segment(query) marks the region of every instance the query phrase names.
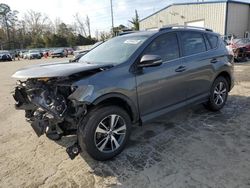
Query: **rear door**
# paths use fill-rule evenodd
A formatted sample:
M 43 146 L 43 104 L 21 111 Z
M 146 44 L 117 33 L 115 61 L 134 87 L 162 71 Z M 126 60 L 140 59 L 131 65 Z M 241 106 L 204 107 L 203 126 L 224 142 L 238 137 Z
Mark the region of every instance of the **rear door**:
M 182 48 L 182 56 L 187 68 L 187 72 L 188 76 L 186 80 L 187 88 L 187 99 L 197 98 L 201 98 L 209 94 L 210 85 L 213 74 L 213 67 L 211 63 L 212 59 L 210 54 L 206 52 L 211 48 L 205 36 L 202 32 L 196 31 L 182 31 L 178 34 L 180 39 Z
M 137 86 L 138 100 L 141 116 L 145 116 L 151 113 L 156 112 L 183 101 L 185 101 L 185 96 L 186 88 L 185 81 L 187 78 L 185 71 L 185 67 L 183 66 L 183 62 L 180 56 L 177 34 L 174 32 L 166 33 L 159 36 L 151 42 L 151 43 L 144 51 L 141 55 L 141 57 L 144 55 L 158 55 L 162 57 L 163 63 L 162 65 L 156 67 L 152 67 L 144 68 L 136 75 Z

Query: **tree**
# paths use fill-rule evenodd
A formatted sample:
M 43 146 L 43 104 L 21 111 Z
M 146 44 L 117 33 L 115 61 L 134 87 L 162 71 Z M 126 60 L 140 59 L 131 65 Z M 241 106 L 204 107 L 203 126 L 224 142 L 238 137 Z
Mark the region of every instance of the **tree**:
M 112 33 L 114 32 L 107 32 L 103 31 L 101 32 L 100 33 L 100 37 L 101 41 L 104 41 L 112 37 Z
M 64 37 L 59 35 L 53 34 L 52 37 L 52 46 L 57 47 L 64 47 L 68 46 L 67 39 Z
M 133 30 L 139 30 L 139 17 L 136 9 L 135 12 L 135 17 L 131 19 L 133 20 L 129 20 L 129 22 L 133 24 Z
M 89 19 L 88 14 L 85 19 L 80 16 L 79 13 L 76 13 L 75 17 L 74 15 L 75 19 L 75 24 L 74 22 L 76 32 L 81 35 L 87 38 L 91 38 L 91 34 L 90 21 L 90 17 Z
M 26 12 L 24 16 L 24 22 L 26 25 L 26 34 L 30 35 L 32 39 L 32 42 L 31 47 L 42 47 L 44 44 L 44 42 L 42 42 L 44 37 L 44 33 L 48 31 L 49 31 L 52 26 L 52 22 L 50 20 L 47 16 L 42 14 L 43 13 L 32 11 L 34 10 L 30 10 Z
M 70 34 L 68 33 L 71 33 L 70 27 L 69 29 L 68 27 L 65 23 L 61 23 L 60 25 L 59 23 L 57 30 L 57 34 L 61 36 L 66 37 Z
M 124 31 L 127 31 L 129 29 L 127 27 L 121 24 L 117 27 L 115 27 L 112 29 L 113 31 L 114 36 L 116 36 L 120 33 Z M 111 32 L 112 32 L 112 31 L 111 30 Z
M 88 31 L 88 37 L 91 38 L 91 34 L 90 25 L 90 20 L 87 14 L 86 19 L 85 23 Z
M 78 13 L 77 12 L 75 16 L 74 16 L 76 21 L 77 31 L 80 35 L 87 37 L 85 26 L 85 25 L 84 21 Z
M 31 10 L 27 11 L 24 15 L 23 18 L 18 20 L 17 16 L 18 12 L 16 11 L 12 11 L 8 5 L 4 4 L 0 4 L 0 49 L 6 49 L 6 44 L 8 44 L 8 48 L 10 48 L 10 44 L 13 44 L 11 48 L 24 48 L 31 47 L 29 48 L 52 47 L 61 47 L 81 45 L 87 45 L 95 43 L 97 39 L 91 38 L 90 19 L 87 15 L 85 19 L 81 19 L 80 15 L 76 14 L 76 22 L 71 25 L 64 24 L 58 17 L 53 24 L 48 17 L 42 13 Z M 109 38 L 111 35 L 103 33 L 102 38 Z M 96 37 L 98 39 L 98 32 Z
M 15 24 L 17 21 L 17 17 L 18 11 L 12 11 L 8 5 L 6 4 L 0 4 L 0 18 L 1 26 L 6 29 L 5 30 L 7 34 L 7 41 L 3 41 L 8 43 L 8 48 L 10 48 L 10 37 L 11 33 L 10 35 L 11 29 L 13 32 Z M 4 38 L 2 35 L 1 38 Z
M 96 41 L 96 40 L 84 37 L 82 35 L 78 34 L 78 36 L 76 38 L 76 45 L 90 45 L 95 43 Z

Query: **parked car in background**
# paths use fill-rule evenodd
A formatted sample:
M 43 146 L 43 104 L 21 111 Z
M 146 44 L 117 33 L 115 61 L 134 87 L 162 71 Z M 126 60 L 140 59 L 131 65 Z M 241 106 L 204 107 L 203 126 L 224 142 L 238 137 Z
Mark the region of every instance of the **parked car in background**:
M 25 59 L 31 59 L 29 60 L 34 59 L 41 59 L 41 55 L 39 50 L 29 50 L 24 56 Z
M 97 42 L 88 49 L 83 49 L 74 51 L 74 57 L 76 58 L 79 54 L 88 52 L 98 46 L 104 42 L 102 41 L 98 41 L 100 42 Z
M 102 41 L 95 43 L 91 48 L 87 50 L 84 50 L 80 51 L 82 50 L 76 51 L 75 52 L 77 53 L 74 53 L 74 57 L 71 61 L 70 59 L 70 62 L 78 62 L 82 56 L 83 56 L 90 51 L 98 46 L 104 42 Z
M 230 53 L 234 56 L 235 61 L 245 61 L 248 56 L 250 59 L 250 39 L 248 38 L 239 38 L 237 39 L 233 39 L 228 42 L 227 43 L 227 48 Z
M 74 58 L 69 60 L 69 62 L 78 62 L 82 56 L 84 56 L 87 52 L 88 51 L 81 53 L 75 56 L 74 57 Z
M 73 55 L 74 50 L 72 49 L 74 48 L 66 48 L 68 55 Z
M 43 52 L 43 57 L 49 57 L 50 55 L 50 49 L 44 49 Z
M 21 58 L 24 58 L 24 54 L 28 52 L 28 50 L 20 50 L 20 53 L 19 54 Z
M 3 50 L 1 51 L 0 52 L 0 61 L 12 61 L 12 58 L 9 51 Z
M 13 61 L 14 59 L 15 61 L 15 59 L 17 55 L 17 51 L 15 50 L 9 50 L 10 55 Z
M 229 35 L 222 35 L 221 38 L 227 43 L 228 43 L 232 40 L 238 38 L 236 36 L 232 34 L 227 34 Z
M 54 49 L 56 50 L 52 51 L 51 56 L 52 58 L 59 57 L 67 57 L 68 56 L 67 51 L 66 49 L 62 48 L 58 49 Z
M 72 159 L 82 150 L 86 150 L 95 160 L 108 160 L 121 153 L 129 139 L 133 123 L 141 126 L 141 124 L 157 118 L 169 112 L 192 105 L 202 104 L 211 111 L 218 111 L 223 108 L 226 103 L 229 91 L 234 87 L 233 65 L 232 57 L 227 51 L 222 39 L 210 29 L 193 28 L 184 26 L 164 27 L 156 31 L 139 32 L 115 37 L 98 46 L 83 56 L 78 63 L 68 63 L 42 64 L 18 70 L 12 77 L 26 79 L 18 84 L 15 90 L 14 98 L 16 102 L 16 108 L 25 110 L 25 115 L 38 136 L 45 134 L 52 139 L 59 139 L 64 135 L 75 133 L 78 141 L 66 150 Z
M 84 54 L 90 50 L 88 49 L 84 49 L 86 50 L 77 50 L 73 52 L 74 58 L 75 58 L 80 54 L 84 53 Z

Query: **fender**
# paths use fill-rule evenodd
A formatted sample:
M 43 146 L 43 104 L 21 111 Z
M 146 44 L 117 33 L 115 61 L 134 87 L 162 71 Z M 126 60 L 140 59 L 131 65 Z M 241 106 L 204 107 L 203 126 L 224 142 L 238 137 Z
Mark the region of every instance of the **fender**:
M 229 78 L 230 83 L 228 84 L 230 84 L 229 87 L 230 87 L 229 90 L 230 91 L 234 86 L 234 77 L 232 72 L 231 71 L 231 70 L 226 69 L 222 69 L 214 76 L 213 81 L 211 84 L 212 85 L 215 80 L 219 75 L 223 75 L 227 76 L 228 80 Z
M 140 118 L 139 117 L 139 110 L 137 106 L 130 98 L 120 93 L 107 93 L 109 94 L 105 94 L 99 97 L 92 102 L 92 104 L 97 105 L 102 102 L 108 99 L 113 98 L 118 98 L 122 100 L 127 103 L 131 110 L 132 114 L 133 123 L 134 123 L 138 122 Z

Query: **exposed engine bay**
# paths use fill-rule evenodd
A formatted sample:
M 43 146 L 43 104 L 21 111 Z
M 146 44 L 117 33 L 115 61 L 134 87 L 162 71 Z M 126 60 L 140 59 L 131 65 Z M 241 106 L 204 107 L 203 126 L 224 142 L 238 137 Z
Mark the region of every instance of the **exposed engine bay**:
M 82 103 L 78 103 L 67 98 L 73 93 L 76 88 L 72 88 L 70 83 L 66 84 L 63 82 L 66 80 L 61 80 L 57 78 L 53 78 L 51 79 L 29 79 L 23 82 L 19 81 L 19 83 L 15 90 L 15 94 L 13 96 L 16 101 L 16 108 L 25 110 L 25 116 L 30 123 L 33 128 L 38 136 L 40 136 L 45 133 L 49 136 L 53 135 L 55 139 L 60 136 L 69 134 L 74 133 L 81 118 L 85 115 L 86 111 L 86 105 Z
M 82 81 L 86 78 L 90 77 L 93 75 L 111 68 L 113 65 L 103 65 L 79 63 L 53 63 L 49 64 L 44 64 L 34 65 L 18 70 L 12 77 L 20 79 L 26 79 L 24 82 L 19 80 L 14 92 L 13 96 L 16 102 L 15 107 L 25 111 L 25 117 L 39 137 L 44 134 L 49 138 L 53 140 L 58 140 L 63 136 L 76 134 L 79 124 L 86 115 L 88 106 L 85 101 L 85 97 L 91 96 L 94 89 L 94 85 L 86 85 L 82 82 L 77 84 L 78 81 Z M 77 143 L 67 148 L 67 152 L 72 160 L 79 152 L 80 148 Z

